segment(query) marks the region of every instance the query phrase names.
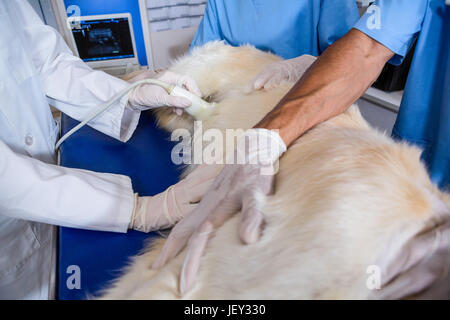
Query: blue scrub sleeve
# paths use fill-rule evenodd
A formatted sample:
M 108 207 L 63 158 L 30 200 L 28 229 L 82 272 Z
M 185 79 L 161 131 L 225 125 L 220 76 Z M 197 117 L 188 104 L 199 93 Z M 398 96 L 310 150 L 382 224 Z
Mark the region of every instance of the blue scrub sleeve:
M 379 42 L 396 54 L 390 61 L 391 64 L 398 65 L 402 62 L 422 28 L 423 21 L 429 4 L 429 0 L 377 0 L 367 11 L 354 27 Z
M 221 34 L 218 18 L 216 0 L 208 0 L 203 18 L 198 28 L 189 50 L 191 50 L 197 46 L 201 46 L 208 42 L 218 40 L 223 40 L 222 33 Z
M 357 22 L 360 16 L 357 8 L 356 1 L 352 0 L 321 0 L 320 17 L 318 26 L 319 50 L 320 54 L 324 52 L 331 44 L 346 34 Z

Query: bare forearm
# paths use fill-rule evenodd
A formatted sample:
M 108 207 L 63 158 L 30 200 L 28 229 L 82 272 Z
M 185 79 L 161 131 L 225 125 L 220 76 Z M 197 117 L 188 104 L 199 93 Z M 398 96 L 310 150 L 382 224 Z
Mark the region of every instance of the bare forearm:
M 357 30 L 354 29 L 326 50 L 274 109 L 255 127 L 270 129 L 278 129 L 281 137 L 288 146 L 310 128 L 343 112 L 364 93 L 367 89 L 377 78 L 386 62 L 393 56 L 393 52 L 374 40 Z

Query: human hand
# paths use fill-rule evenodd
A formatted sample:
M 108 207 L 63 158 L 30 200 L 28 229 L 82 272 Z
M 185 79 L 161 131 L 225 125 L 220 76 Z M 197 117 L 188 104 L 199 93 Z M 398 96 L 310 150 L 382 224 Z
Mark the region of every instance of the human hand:
M 180 282 L 180 290 L 182 295 L 192 288 L 200 265 L 200 261 L 209 239 L 215 230 L 221 226 L 238 211 L 242 211 L 238 232 L 241 239 L 246 245 L 258 241 L 264 221 L 261 209 L 265 196 L 272 194 L 274 190 L 274 170 L 273 165 L 286 150 L 286 145 L 276 132 L 263 129 L 251 129 L 246 132 L 243 137 L 239 138 L 238 145 L 234 156 L 244 155 L 247 160 L 247 164 L 227 164 L 215 180 L 198 206 L 179 223 L 175 227 L 170 234 L 162 250 L 153 264 L 153 268 L 160 268 L 173 258 L 187 245 L 186 254 L 181 273 Z M 266 143 L 249 143 L 243 149 L 241 141 L 248 141 L 256 137 L 260 141 L 264 139 Z
M 310 55 L 303 55 L 296 58 L 275 62 L 269 65 L 254 78 L 249 84 L 247 88 L 249 92 L 254 90 L 267 89 L 272 89 L 280 85 L 284 81 L 293 82 L 297 82 L 311 65 L 314 63 L 317 58 Z
M 217 176 L 222 168 L 222 165 L 202 165 L 197 168 L 185 178 L 163 192 L 151 197 L 141 197 L 137 198 L 136 207 L 129 228 L 143 232 L 150 232 L 171 227 L 196 207 Z
M 185 98 L 169 95 L 166 90 L 156 85 L 148 84 L 144 84 L 130 92 L 128 102 L 131 107 L 140 110 L 146 110 L 161 107 L 174 107 L 178 115 L 181 115 L 184 109 L 191 106 L 191 101 Z M 194 79 L 189 76 L 181 75 L 168 71 L 167 71 L 154 78 L 165 82 L 182 87 L 186 89 L 197 96 L 201 96 L 201 92 Z

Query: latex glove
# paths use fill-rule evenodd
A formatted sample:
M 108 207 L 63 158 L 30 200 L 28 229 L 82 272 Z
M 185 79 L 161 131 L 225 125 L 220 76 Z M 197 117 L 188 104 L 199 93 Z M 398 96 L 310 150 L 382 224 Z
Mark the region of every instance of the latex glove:
M 170 234 L 161 252 L 153 264 L 153 268 L 160 268 L 179 253 L 187 243 L 186 255 L 183 265 L 180 278 L 180 290 L 182 295 L 192 288 L 199 268 L 200 260 L 209 239 L 214 231 L 221 226 L 231 217 L 240 210 L 242 211 L 238 232 L 242 241 L 247 244 L 258 241 L 263 225 L 263 217 L 260 208 L 265 196 L 273 193 L 274 173 L 273 165 L 286 149 L 286 145 L 276 132 L 263 129 L 250 129 L 238 141 L 238 146 L 235 151 L 235 156 L 246 156 L 247 164 L 227 164 L 218 176 L 197 207 L 179 223 L 175 227 Z M 259 145 L 250 143 L 244 148 L 242 143 L 256 138 L 261 139 Z
M 185 98 L 173 96 L 169 95 L 166 90 L 156 85 L 145 84 L 136 88 L 129 94 L 128 103 L 133 108 L 141 111 L 166 106 L 176 108 L 178 114 L 181 114 L 183 109 L 191 106 L 191 101 Z M 168 71 L 167 71 L 155 77 L 156 79 L 185 88 L 192 93 L 198 96 L 201 96 L 201 92 L 194 79 L 189 76 L 181 75 Z
M 167 228 L 172 226 L 195 208 L 214 180 L 222 168 L 222 165 L 201 165 L 184 179 L 161 193 L 151 197 L 138 197 L 132 219 L 129 228 L 144 232 L 149 232 Z
M 304 55 L 292 59 L 275 62 L 269 65 L 254 78 L 247 87 L 248 92 L 255 90 L 266 89 L 271 89 L 280 85 L 283 81 L 292 82 L 297 82 L 311 65 L 314 63 L 317 57 L 309 55 Z
M 374 298 L 381 299 L 405 299 L 409 298 L 420 299 L 450 299 L 450 208 L 446 208 L 442 216 L 435 221 L 435 225 L 419 232 L 404 245 L 393 253 L 389 251 L 384 253 L 384 257 L 379 266 L 381 271 L 381 289 L 374 292 Z

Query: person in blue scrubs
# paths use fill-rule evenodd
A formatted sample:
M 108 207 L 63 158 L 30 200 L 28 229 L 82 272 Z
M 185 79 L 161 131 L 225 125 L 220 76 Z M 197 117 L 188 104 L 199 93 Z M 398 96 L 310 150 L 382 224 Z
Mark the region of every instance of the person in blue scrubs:
M 420 146 L 424 149 L 423 157 L 434 183 L 444 189 L 450 189 L 450 0 L 377 0 L 368 10 L 355 27 L 326 50 L 271 112 L 255 126 L 261 130 L 276 130 L 286 146 L 290 146 L 295 140 L 316 125 L 344 112 L 350 105 L 358 99 L 377 78 L 387 62 L 399 64 L 416 40 L 417 45 L 394 132 L 394 136 Z M 440 216 L 439 221 L 416 234 L 402 248 L 386 248 L 395 251 L 384 255 L 377 263 L 381 269 L 381 289 L 374 292 L 374 298 L 399 299 L 412 297 L 427 299 L 431 298 L 450 299 L 450 206 L 442 199 L 433 199 Z M 213 192 L 207 192 L 201 201 L 208 204 L 208 210 L 197 209 L 192 212 L 176 226 L 169 236 L 159 258 L 160 266 L 167 262 L 163 257 L 173 257 L 187 243 L 187 254 L 181 270 L 184 293 L 192 288 L 204 249 L 215 231 L 236 213 L 228 208 L 250 208 L 251 195 L 262 190 L 272 190 L 274 179 L 258 180 L 259 171 L 246 169 L 248 165 L 238 166 L 226 165 L 214 183 L 215 189 L 221 188 L 221 198 Z M 264 222 L 254 211 L 253 216 L 249 215 L 239 224 L 239 230 L 261 230 Z M 222 181 L 245 181 L 245 183 L 221 187 Z M 255 236 L 250 243 L 257 242 L 260 236 Z M 187 235 L 186 226 L 191 230 Z M 258 225 L 249 222 L 259 221 Z M 242 29 L 249 27 L 244 24 Z M 248 243 L 241 237 L 243 243 Z
M 208 0 L 206 11 L 191 45 L 191 49 L 211 41 L 223 40 L 228 44 L 235 46 L 250 44 L 264 51 L 269 51 L 278 55 L 285 59 L 293 58 L 305 54 L 318 56 L 335 41 L 347 33 L 359 18 L 358 9 L 354 0 L 285 0 L 281 1 L 267 0 Z
M 400 64 L 415 40 L 417 42 L 414 59 L 412 63 L 398 117 L 393 132 L 394 137 L 411 142 L 424 150 L 422 157 L 428 167 L 432 180 L 443 189 L 450 189 L 450 59 L 449 49 L 450 37 L 450 8 L 441 0 L 430 0 L 400 1 L 380 0 L 375 3 L 376 9 L 364 15 L 355 27 L 373 39 L 381 43 L 396 54 L 389 62 L 396 65 Z

